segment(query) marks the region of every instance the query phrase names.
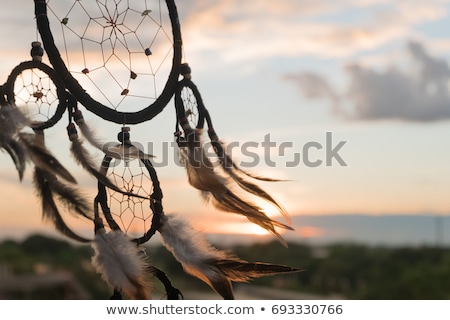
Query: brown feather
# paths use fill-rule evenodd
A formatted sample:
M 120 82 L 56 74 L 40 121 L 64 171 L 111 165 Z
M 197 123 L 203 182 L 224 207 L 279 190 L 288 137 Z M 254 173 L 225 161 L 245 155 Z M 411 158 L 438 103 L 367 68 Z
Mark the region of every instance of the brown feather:
M 213 198 L 212 202 L 215 207 L 223 211 L 237 213 L 245 216 L 249 221 L 258 225 L 271 233 L 276 236 L 283 246 L 287 247 L 287 244 L 283 237 L 276 231 L 275 227 L 277 227 L 289 230 L 293 230 L 292 227 L 286 225 L 274 220 L 270 218 L 257 206 L 248 202 L 244 201 L 228 190 L 225 194 L 211 194 Z
M 26 159 L 27 159 L 25 151 L 22 145 L 15 140 L 11 139 L 0 146 L 4 148 L 10 156 L 11 157 L 18 172 L 20 181 L 22 181 L 26 165 Z
M 20 140 L 26 148 L 27 152 L 30 157 L 31 161 L 39 168 L 45 171 L 53 173 L 61 177 L 67 181 L 72 183 L 76 183 L 75 179 L 70 173 L 50 152 L 45 146 L 43 140 L 43 133 L 38 132 L 34 134 L 19 133 Z
M 279 265 L 260 263 L 252 263 L 239 259 L 229 252 L 216 249 L 208 242 L 204 236 L 192 228 L 188 222 L 173 214 L 168 214 L 163 217 L 162 225 L 159 229 L 163 245 L 167 248 L 182 265 L 184 270 L 188 273 L 198 278 L 206 283 L 225 299 L 234 299 L 231 282 L 244 282 L 256 277 L 271 275 L 282 273 L 297 272 L 302 270 L 298 269 Z
M 220 161 L 221 166 L 226 173 L 244 190 L 263 199 L 267 201 L 276 207 L 289 224 L 291 223 L 290 217 L 283 207 L 269 194 L 257 185 L 247 180 L 239 175 L 242 174 L 261 181 L 276 182 L 283 181 L 276 179 L 262 177 L 251 174 L 243 170 L 238 166 L 234 162 L 231 158 L 226 152 L 222 142 L 215 140 L 211 140 L 212 145 Z
M 66 207 L 71 213 L 75 213 L 88 219 L 93 220 L 93 216 L 91 212 L 91 207 L 86 198 L 81 195 L 78 190 L 68 185 L 61 182 L 55 177 L 47 179 L 51 191 L 56 194 L 58 198 Z
M 245 282 L 255 278 L 266 276 L 270 276 L 280 274 L 293 273 L 305 271 L 303 269 L 295 268 L 289 266 L 274 264 L 259 262 L 249 262 L 239 259 L 230 259 L 228 260 L 217 260 L 212 263 L 216 266 L 221 269 L 224 274 L 233 282 Z
M 276 236 L 285 247 L 287 244 L 280 234 L 276 231 L 276 227 L 292 230 L 291 227 L 271 219 L 263 212 L 262 208 L 240 198 L 229 189 L 227 185 L 227 179 L 218 175 L 214 170 L 213 165 L 207 156 L 200 141 L 200 137 L 201 131 L 197 129 L 190 132 L 187 136 L 187 146 L 180 149 L 180 156 L 186 168 L 189 183 L 195 188 L 202 191 L 203 197 L 207 200 L 211 199 L 214 206 L 220 210 L 244 215 L 250 221 L 260 226 Z M 258 187 L 241 179 L 239 184 L 243 189 L 270 199 L 272 198 Z
M 20 130 L 30 123 L 29 119 L 14 105 L 6 104 L 0 106 L 0 149 L 4 149 L 11 157 L 19 174 L 19 179 L 22 180 L 26 162 L 26 153 L 22 144 L 17 139 L 17 135 Z
M 64 235 L 74 240 L 81 242 L 90 242 L 90 240 L 80 236 L 70 229 L 63 219 L 55 202 L 53 197 L 53 193 L 51 189 L 48 176 L 45 171 L 39 168 L 35 168 L 33 180 L 36 191 L 38 195 L 41 200 L 42 208 L 42 215 L 44 219 L 52 222 L 57 231 L 61 232 Z

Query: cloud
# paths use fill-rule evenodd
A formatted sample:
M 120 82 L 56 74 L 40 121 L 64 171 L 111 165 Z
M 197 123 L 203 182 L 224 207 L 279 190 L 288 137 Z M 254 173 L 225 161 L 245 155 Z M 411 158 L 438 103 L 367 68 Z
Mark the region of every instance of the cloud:
M 332 101 L 334 111 L 349 119 L 366 120 L 395 119 L 400 120 L 426 122 L 441 120 L 450 118 L 450 95 L 449 91 L 450 71 L 448 63 L 444 60 L 431 56 L 420 43 L 412 42 L 407 45 L 407 50 L 411 58 L 411 63 L 405 71 L 393 65 L 389 66 L 383 71 L 374 70 L 357 64 L 353 64 L 346 67 L 346 72 L 350 80 L 345 94 L 339 94 L 325 78 L 320 75 L 312 73 L 302 73 L 295 75 L 289 75 L 285 77 L 295 81 L 306 98 L 324 98 Z M 348 109 L 341 108 L 343 104 L 348 104 L 352 107 Z
M 186 49 L 199 55 L 213 51 L 225 61 L 243 61 L 275 57 L 294 57 L 310 55 L 325 58 L 339 58 L 352 56 L 362 51 L 371 50 L 399 39 L 403 39 L 417 34 L 415 27 L 420 24 L 445 18 L 447 14 L 446 1 L 432 0 L 423 3 L 419 1 L 403 1 L 371 0 L 361 1 L 351 0 L 329 1 L 304 1 L 282 0 L 274 2 L 267 0 L 244 2 L 235 0 L 207 1 L 197 0 L 187 6 L 181 6 L 183 36 Z
M 309 99 L 314 99 L 327 98 L 331 100 L 333 105 L 333 109 L 336 113 L 339 110 L 340 98 L 333 88 L 324 77 L 315 73 L 309 72 L 297 74 L 290 74 L 283 77 L 287 80 L 295 81 L 298 85 L 298 88 L 305 97 Z

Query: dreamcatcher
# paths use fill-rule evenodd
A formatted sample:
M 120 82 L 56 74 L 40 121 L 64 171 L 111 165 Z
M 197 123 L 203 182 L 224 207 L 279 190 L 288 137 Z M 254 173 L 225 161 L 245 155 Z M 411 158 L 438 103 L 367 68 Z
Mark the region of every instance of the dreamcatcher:
M 185 166 L 189 183 L 201 192 L 202 196 L 218 209 L 241 215 L 270 232 L 286 245 L 277 228 L 291 229 L 287 213 L 271 196 L 256 184 L 256 180 L 277 181 L 256 176 L 240 169 L 226 152 L 226 147 L 215 132 L 211 118 L 191 77 L 190 67 L 182 62 L 182 41 L 175 1 L 120 0 L 72 1 L 71 5 L 54 0 L 35 0 L 35 12 L 40 41 L 33 41 L 31 52 L 32 60 L 20 64 L 14 69 L 1 89 L 0 106 L 0 146 L 11 156 L 21 179 L 28 162 L 34 167 L 33 181 L 37 194 L 41 200 L 43 216 L 54 224 L 55 228 L 69 238 L 82 242 L 90 242 L 94 249 L 93 264 L 106 282 L 115 290 L 112 298 L 121 298 L 123 292 L 131 298 L 150 299 L 152 289 L 151 278 L 158 278 L 164 285 L 168 299 L 177 299 L 183 295 L 173 286 L 166 274 L 150 263 L 141 245 L 149 241 L 156 232 L 160 233 L 163 244 L 182 265 L 186 272 L 204 281 L 225 299 L 233 299 L 231 282 L 240 282 L 261 276 L 301 271 L 296 268 L 274 264 L 246 262 L 228 252 L 216 249 L 180 215 L 165 213 L 160 183 L 151 156 L 132 143 L 130 125 L 147 122 L 163 110 L 174 96 L 176 118 L 175 133 L 181 159 Z M 91 199 L 80 192 L 75 178 L 57 159 L 45 144 L 45 131 L 64 119 L 67 114 L 67 132 L 70 152 L 76 163 L 97 181 L 97 194 Z M 104 120 L 121 125 L 116 143 L 105 143 L 98 138 L 83 117 L 80 105 Z M 65 210 L 93 224 L 94 236 L 91 240 L 79 235 L 66 224 L 64 217 Z M 267 216 L 261 208 L 248 200 L 246 194 L 267 201 L 286 218 L 286 224 L 276 221 Z M 205 135 L 213 147 L 219 166 L 215 166 L 204 150 Z M 103 161 L 97 164 L 91 152 L 92 147 L 103 154 Z M 44 48 L 51 66 L 43 63 Z M 17 108 L 21 105 L 27 106 L 24 110 Z

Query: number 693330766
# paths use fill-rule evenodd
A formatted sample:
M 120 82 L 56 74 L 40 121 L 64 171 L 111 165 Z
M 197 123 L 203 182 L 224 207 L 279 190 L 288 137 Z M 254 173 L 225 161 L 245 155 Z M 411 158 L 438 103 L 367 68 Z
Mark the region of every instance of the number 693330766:
M 305 304 L 287 304 L 285 305 L 273 305 L 271 310 L 273 314 L 301 314 L 305 315 L 310 314 L 343 314 L 343 309 L 342 305 L 312 304 L 313 305 Z

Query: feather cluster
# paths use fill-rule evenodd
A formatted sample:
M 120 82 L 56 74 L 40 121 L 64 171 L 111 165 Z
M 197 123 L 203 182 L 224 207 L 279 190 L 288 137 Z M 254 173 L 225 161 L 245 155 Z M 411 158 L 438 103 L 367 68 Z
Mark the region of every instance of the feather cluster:
M 18 136 L 20 130 L 30 123 L 29 121 L 25 116 L 15 105 L 6 104 L 0 106 L 0 149 L 4 149 L 11 157 L 18 172 L 20 181 L 22 180 L 26 165 L 27 157 L 25 149 Z
M 247 192 L 259 197 L 267 201 L 276 207 L 288 223 L 291 223 L 289 216 L 283 207 L 269 194 L 257 185 L 245 179 L 243 175 L 260 181 L 277 182 L 282 180 L 257 176 L 243 170 L 232 160 L 231 156 L 226 153 L 226 146 L 218 137 L 214 130 L 210 128 L 208 134 L 211 140 L 211 143 L 223 169 L 239 186 L 241 188 Z
M 54 198 L 55 193 L 58 195 L 59 199 L 65 202 L 70 207 L 84 216 L 88 217 L 88 206 L 84 201 L 74 190 L 60 183 L 55 176 L 50 174 L 39 168 L 35 168 L 33 180 L 36 192 L 41 200 L 43 218 L 52 222 L 57 231 L 61 232 L 64 235 L 74 240 L 81 242 L 88 242 L 91 241 L 79 235 L 73 231 L 71 229 L 65 222 L 59 210 Z
M 147 299 L 151 299 L 151 292 L 146 277 L 147 266 L 143 258 L 136 245 L 120 230 L 113 230 L 107 233 L 104 228 L 99 228 L 92 243 L 92 246 L 95 252 L 93 257 L 92 262 L 97 271 L 109 285 L 116 289 L 121 290 L 131 298 L 140 300 Z
M 217 249 L 207 242 L 203 235 L 194 229 L 188 222 L 181 219 L 175 215 L 166 215 L 163 219 L 162 225 L 159 229 L 163 245 L 168 249 L 182 266 L 187 273 L 198 278 L 206 283 L 225 299 L 234 299 L 231 282 L 244 282 L 257 277 L 285 273 L 298 272 L 302 270 L 285 266 L 262 263 L 252 263 L 237 258 L 229 252 Z
M 42 217 L 46 220 L 51 221 L 55 228 L 60 232 L 70 238 L 82 242 L 88 242 L 89 240 L 72 231 L 65 222 L 62 216 L 57 203 L 60 202 L 66 207 L 68 211 L 88 219 L 92 220 L 91 211 L 90 207 L 85 198 L 71 185 L 76 183 L 75 179 L 70 173 L 51 153 L 45 146 L 44 133 L 42 130 L 35 130 L 34 133 L 26 133 L 22 131 L 27 126 L 31 128 L 35 125 L 13 104 L 0 105 L 0 147 L 8 152 L 13 160 L 19 175 L 20 180 L 22 180 L 26 164 L 29 160 L 34 166 L 33 182 L 37 194 L 41 201 L 42 211 Z
M 235 213 L 243 215 L 250 221 L 262 227 L 277 237 L 284 246 L 287 246 L 286 242 L 277 231 L 275 227 L 291 230 L 293 229 L 287 225 L 274 220 L 269 217 L 264 213 L 263 209 L 249 201 L 243 199 L 231 190 L 230 185 L 231 181 L 236 182 L 239 187 L 245 191 L 257 196 L 275 205 L 288 220 L 287 214 L 281 206 L 268 194 L 258 186 L 246 180 L 240 176 L 230 163 L 231 159 L 225 154 L 221 155 L 228 158 L 225 171 L 229 177 L 227 178 L 216 173 L 212 163 L 206 154 L 201 138 L 202 129 L 196 129 L 194 130 L 184 130 L 187 132 L 184 144 L 180 149 L 180 158 L 186 169 L 189 183 L 195 188 L 201 191 L 204 198 L 212 202 L 215 207 L 223 211 Z
M 55 194 L 59 201 L 65 205 L 69 212 L 75 213 L 78 216 L 93 220 L 90 207 L 85 198 L 80 194 L 78 190 L 71 185 L 76 183 L 75 179 L 70 173 L 51 153 L 45 146 L 44 141 L 44 135 L 42 131 L 38 131 L 34 134 L 27 134 L 21 133 L 20 138 L 26 149 L 28 155 L 35 166 L 33 180 L 36 192 L 41 201 L 43 218 L 52 222 L 57 230 L 66 236 L 74 240 L 82 242 L 88 242 L 89 240 L 80 236 L 70 229 L 64 221 L 55 200 Z M 65 181 L 61 181 L 60 178 Z
M 19 133 L 20 141 L 24 147 L 28 156 L 35 166 L 45 171 L 53 174 L 62 178 L 68 182 L 76 184 L 76 180 L 66 168 L 54 157 L 50 151 L 46 148 L 44 140 L 44 135 L 43 131 L 35 131 L 35 134 L 27 133 Z

